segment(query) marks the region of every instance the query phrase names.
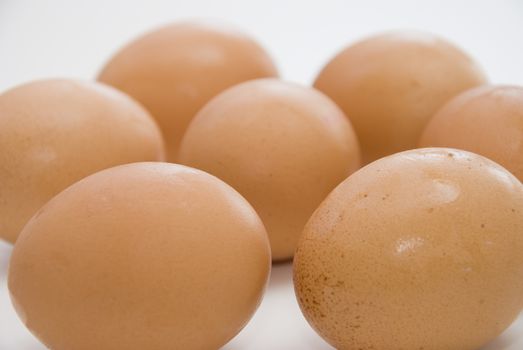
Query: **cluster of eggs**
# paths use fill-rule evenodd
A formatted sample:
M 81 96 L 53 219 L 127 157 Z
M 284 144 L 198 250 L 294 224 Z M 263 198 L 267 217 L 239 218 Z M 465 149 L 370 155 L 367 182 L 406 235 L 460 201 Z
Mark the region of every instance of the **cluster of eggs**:
M 392 32 L 374 36 L 348 47 L 331 60 L 320 73 L 312 88 L 278 80 L 275 65 L 258 43 L 233 29 L 198 23 L 177 23 L 149 33 L 126 46 L 110 60 L 94 83 L 60 79 L 31 82 L 0 94 L 0 237 L 15 244 L 9 268 L 9 288 L 13 304 L 24 324 L 48 347 L 55 350 L 168 349 L 218 349 L 241 331 L 260 303 L 273 261 L 294 260 L 294 283 L 298 302 L 309 323 L 323 338 L 338 349 L 476 349 L 501 333 L 515 318 L 523 306 L 523 188 L 519 180 L 523 178 L 523 88 L 486 85 L 486 77 L 470 57 L 448 42 L 426 33 Z

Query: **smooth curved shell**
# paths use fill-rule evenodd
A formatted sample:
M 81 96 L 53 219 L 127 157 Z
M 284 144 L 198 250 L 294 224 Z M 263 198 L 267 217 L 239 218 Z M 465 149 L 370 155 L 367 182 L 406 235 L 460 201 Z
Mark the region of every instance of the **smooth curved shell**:
M 325 96 L 316 90 L 272 79 L 262 79 L 238 85 L 224 92 L 208 103 L 198 114 L 191 124 L 182 142 L 179 162 L 210 172 L 233 186 L 252 204 L 266 225 L 271 243 L 273 259 L 280 260 L 291 258 L 304 225 L 316 207 L 335 186 L 359 167 L 359 147 L 351 126 L 339 108 Z
M 390 154 L 416 147 L 423 129 L 435 112 L 448 100 L 462 91 L 485 83 L 486 79 L 483 73 L 472 59 L 459 49 L 448 42 L 430 34 L 417 32 L 397 31 L 374 36 L 359 42 L 345 49 L 337 55 L 325 66 L 316 79 L 314 86 L 328 95 L 337 103 L 351 120 L 360 141 L 364 164 Z
M 469 90 L 457 96 L 442 107 L 435 115 L 425 129 L 419 143 L 423 147 L 435 146 L 453 147 L 478 153 L 499 163 L 521 180 L 523 180 L 523 88 L 514 86 L 486 86 Z
M 176 163 L 180 141 L 190 121 L 201 107 L 211 98 L 228 87 L 244 81 L 259 78 L 277 76 L 277 71 L 269 56 L 253 39 L 227 26 L 192 22 L 182 22 L 169 25 L 148 33 L 125 46 L 107 63 L 98 77 L 100 81 L 110 84 L 127 93 L 143 104 L 158 122 L 167 144 L 168 160 Z
M 16 310 L 28 328 L 48 347 L 55 350 L 71 350 L 218 349 L 241 330 L 254 312 L 260 302 L 270 271 L 270 249 L 263 224 L 251 206 L 233 189 L 218 179 L 198 170 L 167 163 L 134 163 L 105 170 L 81 180 L 52 199 L 25 227 L 14 249 L 10 265 L 8 284 Z
M 468 152 L 450 149 L 436 148 L 407 151 L 380 159 L 359 170 L 338 186 L 317 209 L 306 226 L 294 259 L 294 278 L 296 295 L 305 317 L 324 339 L 338 349 L 438 350 L 443 349 L 477 349 L 501 333 L 517 316 L 523 304 L 523 187 L 517 179 L 502 167 L 483 157 Z
M 25 224 L 37 210 L 56 194 L 78 180 L 97 171 L 116 165 L 132 162 L 162 160 L 164 156 L 163 142 L 159 129 L 148 113 L 138 104 L 127 96 L 110 87 L 95 83 L 61 79 L 30 82 L 7 91 L 0 96 L 0 237 L 13 243 Z

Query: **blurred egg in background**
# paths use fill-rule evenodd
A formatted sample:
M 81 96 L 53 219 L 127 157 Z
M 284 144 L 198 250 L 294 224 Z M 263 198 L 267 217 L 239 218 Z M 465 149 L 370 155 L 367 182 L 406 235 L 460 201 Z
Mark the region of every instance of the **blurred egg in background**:
M 253 79 L 277 76 L 277 71 L 269 56 L 256 42 L 229 25 L 193 21 L 171 24 L 146 34 L 126 45 L 105 66 L 97 79 L 126 92 L 144 105 L 158 122 L 166 141 L 168 161 L 176 162 L 181 139 L 189 123 L 200 108 L 213 97 L 225 89 L 241 82 Z
M 92 173 L 112 166 L 141 161 L 160 161 L 164 159 L 164 143 L 158 127 L 147 111 L 128 96 L 111 87 L 93 82 L 59 79 L 50 79 L 27 83 L 9 90 L 0 96 L 0 236 L 13 244 L 25 224 L 47 201 L 73 183 Z
M 499 163 L 521 180 L 523 180 L 523 87 L 503 85 L 496 85 L 475 88 L 466 91 L 447 102 L 431 119 L 424 131 L 419 142 L 420 147 L 453 147 L 471 151 L 487 157 Z

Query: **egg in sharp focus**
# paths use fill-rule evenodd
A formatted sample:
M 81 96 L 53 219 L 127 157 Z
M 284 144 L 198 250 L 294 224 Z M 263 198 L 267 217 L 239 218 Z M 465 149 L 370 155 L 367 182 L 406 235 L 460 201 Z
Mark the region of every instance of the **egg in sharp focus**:
M 419 143 L 421 147 L 451 147 L 471 151 L 487 157 L 497 162 L 513 173 L 519 180 L 523 180 L 523 86 L 485 86 L 465 91 L 448 102 L 436 113 L 424 130 Z
M 158 122 L 167 144 L 167 157 L 169 161 L 176 162 L 180 141 L 190 121 L 201 107 L 216 94 L 235 84 L 252 79 L 277 76 L 277 71 L 271 59 L 261 46 L 248 36 L 229 26 L 202 22 L 180 22 L 165 26 L 142 36 L 122 48 L 104 67 L 98 78 L 101 81 L 114 86 L 130 95 L 143 104 Z
M 25 325 L 52 350 L 71 350 L 218 349 L 239 332 L 250 318 L 260 303 L 270 270 L 270 248 L 263 224 L 248 202 L 229 186 L 215 177 L 195 169 L 168 163 L 134 163 L 104 170 L 83 179 L 57 195 L 40 210 L 25 227 L 14 248 L 9 269 L 8 284 L 14 306 Z
M 41 206 L 60 191 L 85 176 L 108 167 L 131 162 L 162 160 L 164 156 L 163 140 L 157 125 L 144 108 L 127 96 L 108 86 L 102 84 L 62 79 L 34 81 L 11 89 L 0 95 L 0 237 L 13 243 L 25 224 Z
M 360 142 L 364 164 L 390 154 L 416 147 L 423 128 L 438 108 L 455 95 L 465 90 L 485 83 L 486 79 L 482 71 L 474 61 L 460 49 L 446 41 L 431 34 L 413 31 L 392 31 L 370 37 L 350 46 L 343 50 L 327 63 L 314 82 L 314 86 L 332 98 L 342 109 L 352 122 Z
M 338 349 L 437 350 L 476 350 L 500 334 L 518 316 L 523 304 L 523 185 L 505 169 L 484 157 L 461 150 L 434 148 L 412 150 L 385 157 L 368 165 L 355 173 L 337 187 L 318 208 L 309 221 L 301 238 L 294 260 L 294 279 L 296 295 L 303 313 L 311 325 L 325 340 Z
M 190 125 L 183 139 L 180 154 L 180 162 L 209 172 L 227 182 L 242 194 L 254 207 L 264 222 L 270 239 L 273 259 L 279 261 L 292 258 L 299 237 L 307 220 L 317 206 L 334 187 L 359 167 L 359 146 L 351 125 L 342 112 L 329 98 L 314 89 L 273 79 L 262 79 L 240 84 L 225 91 L 209 102 L 198 114 Z

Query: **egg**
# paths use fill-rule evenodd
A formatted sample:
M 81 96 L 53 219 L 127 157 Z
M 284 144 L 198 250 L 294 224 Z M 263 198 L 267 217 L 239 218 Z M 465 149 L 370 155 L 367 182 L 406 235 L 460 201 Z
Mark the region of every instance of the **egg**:
M 200 22 L 179 22 L 152 31 L 133 41 L 119 51 L 104 67 L 98 78 L 101 81 L 114 86 L 130 95 L 142 103 L 152 114 L 159 124 L 167 144 L 167 157 L 169 161 L 176 162 L 181 139 L 189 123 L 199 109 L 209 100 L 224 89 L 241 82 L 257 78 L 277 76 L 277 71 L 268 54 L 252 39 L 235 29 L 225 25 Z
M 373 36 L 348 47 L 335 56 L 322 70 L 315 81 L 314 86 L 328 95 L 340 106 L 352 122 L 360 142 L 364 164 L 390 154 L 416 147 L 423 129 L 437 109 L 448 100 L 462 91 L 485 83 L 486 79 L 482 71 L 474 61 L 458 48 L 446 41 L 431 34 L 412 31 L 394 31 Z
M 447 146 L 471 151 L 487 157 L 497 162 L 513 173 L 521 182 L 523 178 L 523 87 L 511 86 L 485 86 L 469 90 L 457 96 L 442 107 L 429 122 L 422 135 L 420 142 L 421 147 L 434 146 Z
M 25 224 L 38 209 L 57 193 L 78 180 L 96 171 L 116 165 L 132 162 L 162 160 L 164 152 L 162 137 L 157 125 L 145 109 L 130 98 L 110 87 L 95 83 L 61 79 L 34 81 L 11 89 L 0 95 L 0 237 L 13 243 Z
M 24 229 L 14 248 L 9 269 L 8 284 L 15 309 L 28 328 L 49 348 L 55 350 L 218 349 L 241 330 L 260 303 L 270 270 L 270 248 L 264 227 L 259 217 L 245 199 L 229 186 L 215 177 L 195 169 L 168 163 L 134 163 L 104 170 L 79 181 L 56 196 L 37 213 Z
M 338 107 L 323 94 L 310 88 L 273 79 L 262 79 L 240 84 L 225 91 L 209 102 L 198 114 L 190 125 L 181 145 L 180 162 L 209 172 L 225 181 L 241 193 L 254 207 L 262 219 L 267 229 L 271 245 L 273 259 L 279 261 L 291 258 L 304 225 L 314 210 L 330 191 L 359 166 L 359 147 L 351 125 Z
M 441 148 L 411 150 L 385 157 L 366 166 L 341 183 L 316 210 L 307 224 L 294 258 L 294 279 L 296 295 L 302 311 L 311 325 L 325 340 L 338 349 L 437 350 L 446 349 L 475 350 L 501 333 L 517 316 L 523 305 L 523 190 L 520 182 L 505 169 L 484 157 L 464 151 Z

